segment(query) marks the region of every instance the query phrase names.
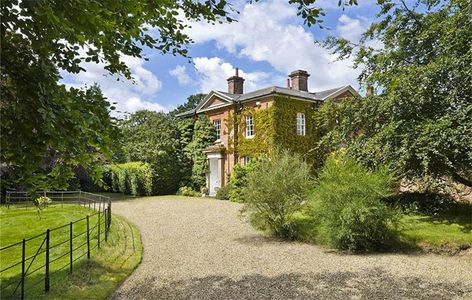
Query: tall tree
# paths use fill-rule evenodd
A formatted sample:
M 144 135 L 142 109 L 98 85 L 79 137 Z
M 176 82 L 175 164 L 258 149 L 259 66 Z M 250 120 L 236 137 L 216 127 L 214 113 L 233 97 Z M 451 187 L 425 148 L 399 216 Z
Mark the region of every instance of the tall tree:
M 166 114 L 157 112 L 143 110 L 135 113 L 121 123 L 121 127 L 123 135 L 123 150 L 128 161 L 142 161 L 150 164 L 153 169 L 154 175 L 153 183 L 154 185 L 153 194 L 162 194 L 175 193 L 180 182 L 181 163 L 182 157 L 180 149 L 179 132 L 175 123 Z
M 358 101 L 348 101 L 336 109 L 339 125 L 334 127 L 338 134 L 331 133 L 331 137 L 339 137 L 348 142 L 350 152 L 368 165 L 388 164 L 407 177 L 421 177 L 427 175 L 434 177 L 448 176 L 465 185 L 472 186 L 472 84 L 472 49 L 470 45 L 472 35 L 471 2 L 467 0 L 448 0 L 444 1 L 416 0 L 411 5 L 401 0 L 381 0 L 380 7 L 379 21 L 371 25 L 358 44 L 345 40 L 330 38 L 326 44 L 343 58 L 354 55 L 356 64 L 364 68 L 360 78 L 363 83 L 376 86 L 380 93 Z M 375 48 L 375 44 L 384 46 Z
M 213 125 L 206 116 L 199 116 L 195 123 L 193 137 L 191 143 L 186 147 L 185 151 L 191 158 L 193 164 L 192 171 L 191 180 L 195 189 L 199 190 L 201 188 L 205 186 L 206 182 L 206 175 L 208 170 L 208 166 L 206 162 L 207 159 L 205 153 L 204 155 L 203 150 L 211 145 L 215 142 L 216 138 L 216 133 Z

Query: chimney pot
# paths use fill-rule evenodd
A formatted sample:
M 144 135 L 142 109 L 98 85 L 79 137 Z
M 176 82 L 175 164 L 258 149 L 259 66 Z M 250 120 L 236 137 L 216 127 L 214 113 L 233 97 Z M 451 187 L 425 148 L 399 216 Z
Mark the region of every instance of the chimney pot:
M 308 77 L 311 75 L 304 70 L 297 70 L 292 72 L 289 76 L 291 80 L 292 85 L 292 89 L 297 90 L 304 91 L 308 91 Z

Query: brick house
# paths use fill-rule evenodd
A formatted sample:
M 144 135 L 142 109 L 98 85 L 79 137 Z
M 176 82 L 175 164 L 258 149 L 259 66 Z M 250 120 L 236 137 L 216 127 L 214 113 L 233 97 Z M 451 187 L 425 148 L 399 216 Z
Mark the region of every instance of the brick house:
M 190 117 L 205 114 L 214 125 L 217 137 L 214 145 L 205 150 L 208 159 L 209 169 L 207 176 L 207 186 L 210 195 L 215 195 L 217 189 L 225 185 L 236 164 L 246 164 L 255 156 L 262 153 L 266 153 L 278 146 L 304 154 L 309 152 L 314 142 L 314 135 L 311 130 L 312 126 L 310 118 L 318 105 L 329 99 L 339 101 L 343 98 L 357 96 L 357 92 L 350 86 L 346 86 L 317 92 L 308 92 L 308 80 L 309 74 L 303 70 L 299 70 L 292 72 L 287 80 L 287 88 L 274 86 L 247 93 L 244 93 L 244 79 L 240 77 L 236 68 L 236 74 L 228 79 L 228 88 L 227 92 L 212 90 L 195 109 L 178 115 L 180 117 Z

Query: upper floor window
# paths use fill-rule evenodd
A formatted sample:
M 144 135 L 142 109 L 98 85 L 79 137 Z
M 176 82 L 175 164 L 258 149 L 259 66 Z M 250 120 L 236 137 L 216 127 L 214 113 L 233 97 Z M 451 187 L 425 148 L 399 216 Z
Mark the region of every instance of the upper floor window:
M 254 137 L 254 128 L 253 117 L 251 116 L 246 116 L 246 129 L 245 136 L 248 138 Z
M 303 113 L 297 113 L 297 134 L 303 136 L 305 136 L 306 131 L 305 120 L 305 114 Z
M 216 139 L 218 142 L 221 138 L 221 120 L 217 119 L 219 120 L 214 120 L 213 123 L 216 133 Z

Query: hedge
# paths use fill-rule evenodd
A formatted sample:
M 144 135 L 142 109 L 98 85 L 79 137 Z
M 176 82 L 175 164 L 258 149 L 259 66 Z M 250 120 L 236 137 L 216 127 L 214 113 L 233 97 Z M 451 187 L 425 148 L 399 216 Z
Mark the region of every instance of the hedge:
M 109 169 L 111 174 L 112 190 L 115 192 L 120 192 L 126 194 L 131 194 L 137 196 L 151 195 L 153 186 L 153 174 L 152 169 L 149 164 L 138 162 L 129 162 L 127 163 L 111 165 Z

